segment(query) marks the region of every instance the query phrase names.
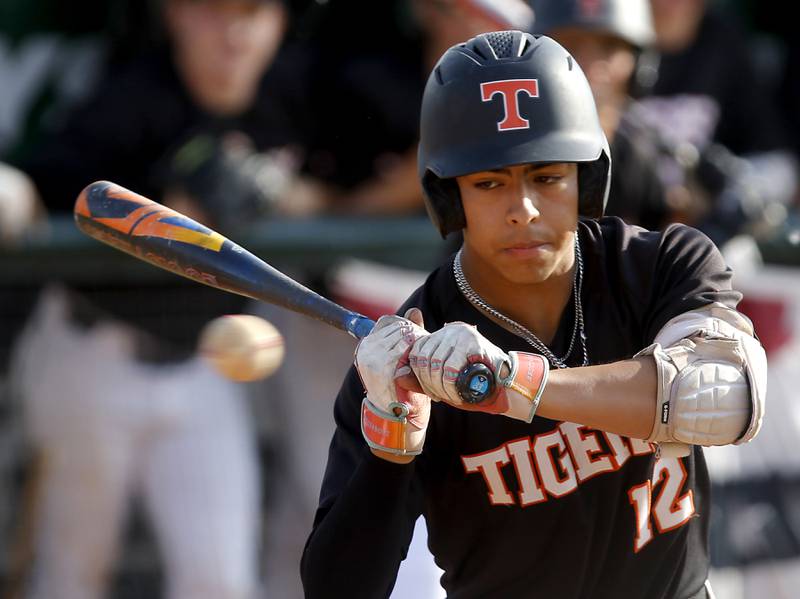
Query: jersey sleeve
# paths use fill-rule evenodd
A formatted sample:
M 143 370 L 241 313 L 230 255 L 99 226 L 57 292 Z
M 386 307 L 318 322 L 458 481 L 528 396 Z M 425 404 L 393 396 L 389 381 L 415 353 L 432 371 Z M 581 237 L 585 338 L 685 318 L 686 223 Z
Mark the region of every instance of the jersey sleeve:
M 684 225 L 670 225 L 660 235 L 659 246 L 655 258 L 652 288 L 649 295 L 648 308 L 644 316 L 645 343 L 650 344 L 664 325 L 673 318 L 683 313 L 717 302 L 735 309 L 741 299 L 741 294 L 732 289 L 732 271 L 713 242 L 700 231 Z
M 334 409 L 336 428 L 329 450 L 328 460 L 312 531 L 306 544 L 301 563 L 301 575 L 306 597 L 388 597 L 394 584 L 399 566 L 407 553 L 415 522 L 421 511 L 421 495 L 415 473 L 416 461 L 405 465 L 391 463 L 374 456 L 364 442 L 360 429 L 360 408 L 364 391 L 355 368 L 351 367 L 337 398 Z

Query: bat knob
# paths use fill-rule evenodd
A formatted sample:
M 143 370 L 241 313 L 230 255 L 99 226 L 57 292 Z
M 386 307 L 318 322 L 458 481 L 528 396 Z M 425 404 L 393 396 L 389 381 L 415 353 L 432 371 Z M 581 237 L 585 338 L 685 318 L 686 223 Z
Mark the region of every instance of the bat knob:
M 487 398 L 493 395 L 496 386 L 494 373 L 488 366 L 480 362 L 476 362 L 469 365 L 460 372 L 456 380 L 456 387 L 460 397 L 465 403 L 476 404 L 483 402 Z

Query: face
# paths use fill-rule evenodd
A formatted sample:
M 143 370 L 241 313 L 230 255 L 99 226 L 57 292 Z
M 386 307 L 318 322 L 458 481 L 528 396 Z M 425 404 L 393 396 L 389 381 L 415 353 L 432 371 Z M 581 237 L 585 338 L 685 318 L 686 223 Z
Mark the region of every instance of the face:
M 415 0 L 412 5 L 417 21 L 424 31 L 432 48 L 431 53 L 435 55 L 436 59 L 448 48 L 482 33 L 508 28 L 495 19 L 491 19 L 487 12 L 474 8 L 470 10 L 470 3 L 457 0 Z
M 208 109 L 214 109 L 216 105 L 240 105 L 250 100 L 254 90 L 281 43 L 286 25 L 285 7 L 277 0 L 270 2 L 256 0 L 168 0 L 166 7 L 166 22 L 174 49 L 177 65 L 194 96 Z
M 484 280 L 501 280 L 514 284 L 537 284 L 570 271 L 574 261 L 574 238 L 578 217 L 578 198 L 577 165 L 573 163 L 559 163 L 544 165 L 523 165 L 465 175 L 456 179 L 460 192 L 467 223 L 464 232 L 464 259 L 471 276 Z
M 634 49 L 621 38 L 604 32 L 592 31 L 574 27 L 564 27 L 553 31 L 548 34 L 565 47 L 580 65 L 589 82 L 599 109 L 609 104 L 618 104 L 626 101 L 630 80 L 634 72 L 636 59 Z
M 705 10 L 707 0 L 651 0 L 653 22 L 658 46 L 662 50 L 669 52 L 679 51 L 685 47 L 693 40 Z

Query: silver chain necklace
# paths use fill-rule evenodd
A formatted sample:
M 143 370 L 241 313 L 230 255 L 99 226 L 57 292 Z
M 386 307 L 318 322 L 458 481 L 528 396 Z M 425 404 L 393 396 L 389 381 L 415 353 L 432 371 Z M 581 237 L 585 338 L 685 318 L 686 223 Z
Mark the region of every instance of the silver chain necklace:
M 560 359 L 531 331 L 522 325 L 498 311 L 490 305 L 471 287 L 464 274 L 461 263 L 462 250 L 457 251 L 453 264 L 453 271 L 458 288 L 467 300 L 475 307 L 505 324 L 547 358 L 551 365 L 558 368 L 567 368 L 566 360 L 570 357 L 574 348 L 576 337 L 580 339 L 583 356 L 582 366 L 588 366 L 588 356 L 582 308 L 581 295 L 583 280 L 583 263 L 579 239 L 576 231 L 575 242 L 576 267 L 573 276 L 573 297 L 575 312 L 575 319 L 571 338 L 567 351 Z

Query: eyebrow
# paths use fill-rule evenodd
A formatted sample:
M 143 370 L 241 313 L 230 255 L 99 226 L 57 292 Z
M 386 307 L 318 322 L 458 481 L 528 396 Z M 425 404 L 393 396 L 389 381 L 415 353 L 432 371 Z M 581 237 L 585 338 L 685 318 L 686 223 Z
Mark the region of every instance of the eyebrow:
M 525 168 L 526 172 L 529 172 L 541 170 L 557 165 L 563 164 L 565 163 L 545 163 L 543 164 L 530 164 Z M 510 168 L 498 168 L 496 169 L 489 169 L 483 172 L 486 172 L 510 175 Z

